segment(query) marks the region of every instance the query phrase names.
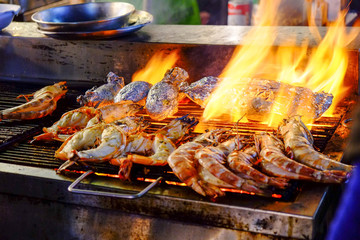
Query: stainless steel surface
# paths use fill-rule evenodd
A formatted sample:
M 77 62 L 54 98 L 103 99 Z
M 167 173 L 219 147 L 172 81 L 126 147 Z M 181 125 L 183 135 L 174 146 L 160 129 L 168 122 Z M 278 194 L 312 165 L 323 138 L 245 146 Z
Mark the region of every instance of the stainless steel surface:
M 287 202 L 264 198 L 245 195 L 234 198 L 226 198 L 213 202 L 194 193 L 191 189 L 178 186 L 161 185 L 155 187 L 141 198 L 133 199 L 124 199 L 90 195 L 74 194 L 67 191 L 68 184 L 78 177 L 78 174 L 70 173 L 66 175 L 58 175 L 54 170 L 0 163 L 0 181 L 6 183 L 0 186 L 0 193 L 29 198 L 39 199 L 43 201 L 66 204 L 71 206 L 88 207 L 107 210 L 118 216 L 125 213 L 142 215 L 184 222 L 186 224 L 200 224 L 209 228 L 216 227 L 262 234 L 303 239 L 311 239 L 323 229 L 324 217 L 335 202 L 329 187 L 319 184 L 305 184 L 303 190 L 294 201 Z M 90 182 L 92 187 L 108 191 L 113 190 L 120 192 L 129 193 L 137 189 L 142 189 L 146 183 L 132 182 L 123 182 L 116 179 L 92 175 L 91 178 L 85 180 L 81 187 L 86 188 Z M 77 225 L 86 224 L 79 219 Z
M 56 201 L 49 201 L 23 196 L 0 194 L 0 205 L 2 217 L 0 220 L 0 239 L 14 239 L 18 240 L 23 239 L 41 239 L 62 240 L 66 239 L 107 240 L 187 240 L 195 239 L 198 240 L 248 240 L 252 239 L 261 240 L 280 240 L 279 237 L 229 229 L 189 223 L 182 221 L 158 218 L 135 214 L 129 214 L 116 209 L 109 209 L 90 207 L 70 204 L 66 204 Z M 21 231 L 18 230 L 21 225 Z
M 11 4 L 0 4 L 0 31 L 4 28 L 8 26 L 12 21 L 15 16 L 16 15 L 18 14 L 20 10 L 20 6 L 19 5 Z
M 119 2 L 96 2 L 90 3 L 69 5 L 51 8 L 36 13 L 32 16 L 32 20 L 38 24 L 39 29 L 44 31 L 59 32 L 94 31 L 117 29 L 121 28 L 127 24 L 130 16 L 135 10 L 135 7 L 131 4 Z
M 145 194 L 155 186 L 162 180 L 162 177 L 157 178 L 155 181 L 150 184 L 145 188 L 138 193 L 134 194 L 123 194 L 111 192 L 100 191 L 88 190 L 80 189 L 76 188 L 78 184 L 88 176 L 91 174 L 96 173 L 92 170 L 88 170 L 88 171 L 84 173 L 78 178 L 68 187 L 68 191 L 74 193 L 85 194 L 98 196 L 113 197 L 120 198 L 133 199 L 141 197 Z
M 39 30 L 39 32 L 48 36 L 57 38 L 68 39 L 73 39 L 71 38 L 80 39 L 110 39 L 123 36 L 135 32 L 139 30 L 146 25 L 153 21 L 153 16 L 149 13 L 145 11 L 136 10 L 130 17 L 127 25 L 118 29 L 100 31 L 96 31 L 92 32 L 86 31 L 62 32 L 56 32 Z

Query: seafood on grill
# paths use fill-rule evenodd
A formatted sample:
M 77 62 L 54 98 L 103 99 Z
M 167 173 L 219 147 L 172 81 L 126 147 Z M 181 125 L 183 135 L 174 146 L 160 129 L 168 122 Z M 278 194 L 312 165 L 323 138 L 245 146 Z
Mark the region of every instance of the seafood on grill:
M 252 79 L 248 84 L 248 85 L 245 89 L 247 95 L 249 96 L 247 106 L 248 106 L 247 113 L 247 118 L 251 120 L 262 119 L 270 114 L 275 101 L 279 105 L 279 109 L 287 109 L 286 116 L 292 116 L 296 114 L 302 115 L 304 118 L 311 119 L 317 119 L 329 108 L 332 103 L 333 97 L 332 95 L 324 92 L 315 92 L 305 87 L 294 86 L 286 83 L 271 80 L 257 79 Z
M 261 184 L 257 184 L 257 183 L 250 180 L 245 179 L 236 174 L 230 170 L 225 166 L 227 155 L 220 148 L 213 146 L 209 146 L 199 149 L 195 153 L 195 157 L 201 166 L 209 171 L 212 175 L 235 188 L 259 194 L 265 193 L 260 187 Z
M 100 123 L 89 127 L 85 128 L 80 131 L 79 131 L 72 135 L 68 138 L 66 140 L 55 153 L 55 157 L 65 161 L 68 160 L 72 160 L 76 155 L 76 151 L 84 149 L 89 149 L 94 147 L 99 144 L 99 140 L 106 125 L 105 123 Z
M 43 130 L 44 133 L 34 137 L 34 140 L 39 141 L 53 141 L 51 140 L 65 141 L 69 136 L 82 129 L 86 127 L 90 119 L 96 116 L 97 113 L 95 108 L 89 107 L 83 106 L 85 107 L 78 108 L 67 112 L 63 114 L 59 120 L 49 127 L 44 127 Z
M 253 181 L 266 184 L 280 188 L 285 188 L 288 184 L 288 180 L 284 178 L 272 177 L 268 176 L 253 167 L 257 161 L 257 156 L 258 154 L 254 146 L 249 146 L 241 149 L 237 149 L 230 153 L 227 158 L 227 162 L 230 169 L 239 176 L 245 179 L 253 180 Z
M 169 139 L 165 136 L 161 134 L 150 134 L 142 133 L 136 136 L 131 136 L 128 138 L 128 142 L 124 151 L 127 155 L 122 154 L 111 159 L 110 164 L 114 165 L 119 166 L 119 172 L 118 172 L 120 180 L 129 180 L 131 171 L 133 164 L 140 164 L 150 166 L 163 166 L 167 164 L 167 160 L 169 156 L 176 148 L 175 144 Z
M 147 96 L 146 101 L 146 110 L 148 114 L 152 119 L 157 120 L 162 120 L 174 114 L 178 111 L 178 104 L 181 99 L 186 95 L 181 92 L 181 87 L 187 84 L 186 80 L 190 77 L 185 70 L 177 67 L 171 69 L 166 72 L 164 78 L 159 82 L 153 85 L 150 89 Z
M 35 119 L 44 117 L 52 113 L 56 109 L 58 100 L 64 96 L 67 91 L 66 82 L 59 82 L 52 85 L 46 86 L 35 92 L 31 94 L 27 95 L 21 95 L 17 97 L 24 97 L 28 102 L 25 103 L 18 106 L 6 109 L 0 111 L 0 120 L 10 119 L 27 120 Z M 28 97 L 33 97 L 33 99 L 29 100 Z
M 86 91 L 84 95 L 81 95 L 77 97 L 77 101 L 83 106 L 97 107 L 101 105 L 101 104 L 105 104 L 110 103 L 114 101 L 114 98 L 119 91 L 119 90 L 123 88 L 125 84 L 123 78 L 118 76 L 115 73 L 111 72 L 107 74 L 107 83 L 102 85 L 99 87 L 93 87 L 93 88 Z
M 210 144 L 216 143 L 221 136 L 224 131 L 217 129 L 200 135 L 192 141 L 185 143 L 178 147 L 175 151 L 171 153 L 168 159 L 168 163 L 171 168 L 176 176 L 184 183 L 198 193 L 203 196 L 209 196 L 213 198 L 220 196 L 224 196 L 224 192 L 217 186 L 205 180 L 203 174 L 200 174 L 198 167 L 200 165 L 195 157 L 195 152 L 199 150 Z
M 352 171 L 353 166 L 345 164 L 329 158 L 328 156 L 317 151 L 313 147 L 313 138 L 310 132 L 302 121 L 300 116 L 295 116 L 288 119 L 284 119 L 283 124 L 278 128 L 284 140 L 285 147 L 293 152 L 295 160 L 304 164 L 311 167 L 321 170 L 337 170 L 341 171 L 348 172 Z
M 85 128 L 69 137 L 60 147 L 55 153 L 55 157 L 65 161 L 76 162 L 106 162 L 124 150 L 126 146 L 127 138 L 128 135 L 140 132 L 146 128 L 149 124 L 141 117 L 124 117 L 126 118 L 109 123 L 102 122 L 98 124 Z M 64 166 L 69 167 L 68 162 L 58 169 L 60 171 L 65 170 Z
M 97 118 L 102 121 L 108 123 L 121 119 L 127 116 L 133 116 L 139 111 L 142 109 L 142 106 L 131 101 L 121 101 L 123 102 L 109 104 L 101 107 L 97 109 Z
M 114 98 L 115 103 L 123 101 L 131 101 L 140 105 L 144 106 L 145 104 L 146 98 L 150 89 L 153 85 L 149 83 L 144 81 L 136 81 L 130 83 L 126 85 L 121 89 L 120 90 Z
M 119 165 L 119 178 L 125 180 L 129 178 L 130 173 L 133 163 L 145 165 L 151 165 L 162 166 L 167 164 L 167 160 L 171 152 L 173 152 L 176 148 L 175 143 L 183 138 L 198 122 L 195 118 L 188 117 L 188 115 L 172 120 L 171 122 L 161 129 L 152 134 L 142 132 L 139 134 L 129 136 L 126 147 L 123 154 L 120 155 L 115 158 L 110 160 L 111 165 Z
M 89 107 L 85 106 L 67 112 L 62 115 L 61 118 L 50 127 L 46 128 L 43 128 L 44 133 L 34 137 L 34 140 L 39 141 L 51 141 L 55 140 L 60 141 L 64 141 L 71 135 L 77 132 L 86 127 L 89 127 L 102 122 L 109 123 L 129 116 L 133 116 L 143 107 L 130 101 L 124 101 L 119 103 L 114 103 L 100 107 L 101 108 L 96 109 L 93 107 Z
M 289 179 L 295 179 L 313 181 L 317 182 L 332 183 L 340 183 L 346 180 L 346 175 L 342 174 L 341 171 L 333 170 L 327 170 L 323 171 L 312 168 L 305 165 L 289 158 L 284 154 L 284 145 L 282 141 L 273 135 L 269 133 L 263 132 L 255 135 L 255 140 L 260 153 L 259 156 L 260 156 L 259 165 L 262 171 L 269 175 L 279 177 L 283 177 Z
M 210 95 L 218 85 L 221 79 L 216 77 L 210 76 L 202 78 L 201 79 L 192 83 L 187 87 L 184 90 L 184 92 L 188 98 L 199 105 L 203 108 L 205 108 L 207 103 L 207 101 L 210 96 Z
M 235 88 L 223 89 L 221 83 L 219 85 L 214 91 L 213 97 L 208 100 L 209 103 L 221 101 L 223 100 L 217 97 L 216 91 L 223 91 L 221 96 L 226 95 L 233 96 L 234 104 L 236 100 L 236 106 L 228 103 L 224 103 L 225 112 L 231 112 L 235 111 L 239 116 L 246 115 L 247 120 L 259 122 L 266 120 L 272 112 L 277 112 L 284 116 L 302 115 L 304 119 L 312 120 L 317 119 L 332 105 L 333 95 L 325 92 L 314 92 L 308 88 L 296 86 L 282 82 L 271 80 L 255 78 L 245 78 L 238 82 Z
M 101 162 L 108 161 L 119 153 L 123 151 L 126 145 L 127 138 L 126 134 L 122 129 L 117 127 L 115 123 L 111 123 L 106 126 L 102 132 L 99 145 L 95 148 L 80 151 L 76 151 L 76 154 L 80 161 L 93 162 Z

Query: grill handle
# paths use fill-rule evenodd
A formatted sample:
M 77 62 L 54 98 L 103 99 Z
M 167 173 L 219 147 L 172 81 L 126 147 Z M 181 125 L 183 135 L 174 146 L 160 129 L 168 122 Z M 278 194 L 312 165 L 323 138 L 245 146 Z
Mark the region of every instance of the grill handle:
M 110 192 L 100 191 L 88 190 L 76 188 L 76 187 L 81 181 L 94 172 L 93 170 L 88 170 L 88 171 L 84 173 L 79 177 L 68 187 L 68 191 L 74 193 L 86 194 L 91 195 L 120 198 L 131 199 L 139 198 L 141 197 L 145 194 L 162 180 L 162 176 L 158 178 L 141 191 L 135 194 L 123 194 Z

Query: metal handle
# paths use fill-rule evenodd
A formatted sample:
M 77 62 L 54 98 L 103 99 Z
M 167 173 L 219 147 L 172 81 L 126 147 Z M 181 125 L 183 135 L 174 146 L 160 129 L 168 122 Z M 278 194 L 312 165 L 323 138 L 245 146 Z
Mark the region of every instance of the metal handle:
M 162 180 L 162 177 L 157 178 L 157 179 L 141 191 L 136 194 L 124 194 L 109 192 L 101 191 L 87 190 L 75 188 L 81 181 L 94 172 L 93 170 L 88 170 L 88 171 L 84 173 L 79 177 L 68 187 L 68 191 L 75 193 L 78 193 L 92 195 L 100 196 L 113 197 L 131 199 L 133 199 L 141 197 L 156 185 Z

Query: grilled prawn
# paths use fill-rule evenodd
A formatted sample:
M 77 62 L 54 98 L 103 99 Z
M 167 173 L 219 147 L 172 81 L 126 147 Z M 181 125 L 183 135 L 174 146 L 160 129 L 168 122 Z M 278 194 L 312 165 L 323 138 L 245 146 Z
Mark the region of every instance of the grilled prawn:
M 55 157 L 65 161 L 68 160 L 72 160 L 75 156 L 77 150 L 83 149 L 87 149 L 92 148 L 99 144 L 99 140 L 101 136 L 106 124 L 105 123 L 101 123 L 90 127 L 81 130 L 81 131 L 77 132 L 69 137 L 65 141 L 55 153 Z
M 283 152 L 284 150 L 284 146 L 282 142 L 277 138 L 273 135 L 263 132 L 255 136 L 256 143 L 260 151 L 260 158 L 259 164 L 263 171 L 268 174 L 279 177 L 284 177 L 290 179 L 308 180 L 312 181 L 330 183 L 339 183 L 345 181 L 345 176 L 337 171 L 333 171 L 329 170 L 325 171 L 320 171 L 307 166 L 303 164 L 297 162 L 285 156 Z
M 226 161 L 226 154 L 217 147 L 212 146 L 208 146 L 200 149 L 196 151 L 195 156 L 201 166 L 208 170 L 212 175 L 233 187 L 247 191 L 262 194 L 260 193 L 264 193 L 255 182 L 250 181 L 252 180 L 247 180 L 237 175 L 231 171 L 224 165 Z
M 269 177 L 256 169 L 252 167 L 256 162 L 257 152 L 255 147 L 248 147 L 245 149 L 240 149 L 235 150 L 228 155 L 227 160 L 230 169 L 234 171 L 236 174 L 245 179 L 253 180 L 256 182 L 258 182 L 271 185 L 276 187 L 283 188 L 288 185 L 288 181 L 284 178 Z
M 95 148 L 80 151 L 76 151 L 75 153 L 79 159 L 79 161 L 94 162 L 103 162 L 107 161 L 111 159 L 115 156 L 123 151 L 126 145 L 127 138 L 126 133 L 122 129 L 117 127 L 114 123 L 105 126 L 105 128 L 102 133 L 100 139 L 100 145 Z
M 146 110 L 149 115 L 152 119 L 158 120 L 162 120 L 174 114 L 178 111 L 178 102 L 185 96 L 180 91 L 180 86 L 186 82 L 189 77 L 187 72 L 180 68 L 176 67 L 169 70 L 161 81 L 153 85 L 149 91 L 146 101 Z
M 132 165 L 134 163 L 146 165 L 167 165 L 167 159 L 171 153 L 176 149 L 175 142 L 183 138 L 188 133 L 190 129 L 198 123 L 194 118 L 189 118 L 187 115 L 173 120 L 167 125 L 153 134 L 141 133 L 142 134 L 130 135 L 128 138 L 128 142 L 124 151 L 127 156 L 118 156 L 110 161 L 111 164 L 120 166 L 119 173 L 119 177 L 124 180 L 129 178 Z
M 168 159 L 168 163 L 171 168 L 176 176 L 183 182 L 188 186 L 198 193 L 204 196 L 208 196 L 213 197 L 222 196 L 225 194 L 215 185 L 210 183 L 203 179 L 198 170 L 199 163 L 195 157 L 195 152 L 201 149 L 205 146 L 216 143 L 221 136 L 224 131 L 218 129 L 203 134 L 199 136 L 192 141 L 184 144 L 171 153 Z
M 77 101 L 81 104 L 79 105 L 86 106 L 97 107 L 100 105 L 105 103 L 105 104 L 113 102 L 114 100 L 115 95 L 119 92 L 120 89 L 124 87 L 124 80 L 123 78 L 118 76 L 114 73 L 110 72 L 107 76 L 107 83 L 102 85 L 98 88 L 94 87 L 93 88 L 86 91 L 84 95 L 81 95 L 77 97 Z
M 179 179 L 198 193 L 204 196 L 210 196 L 212 197 L 223 196 L 224 194 L 218 187 L 203 180 L 199 174 L 197 169 L 199 164 L 195 158 L 195 152 L 203 147 L 203 145 L 199 143 L 193 142 L 189 142 L 182 145 L 171 154 L 168 159 L 169 166 L 171 167 L 174 173 Z
M 164 127 L 157 131 L 155 132 L 162 134 L 168 138 L 175 143 L 178 141 L 182 140 L 185 135 L 189 133 L 190 130 L 198 124 L 198 120 L 197 120 L 193 117 L 194 118 L 189 117 L 189 114 L 182 116 L 173 120 L 168 124 Z
M 66 82 L 60 82 L 53 85 L 48 86 L 44 87 L 32 94 L 28 95 L 21 95 L 17 97 L 23 97 L 28 100 L 32 95 L 33 99 L 21 105 L 11 108 L 5 109 L 0 112 L 0 120 L 9 119 L 29 120 L 39 118 L 41 118 L 50 114 L 56 109 L 58 100 L 65 95 L 67 91 Z
M 132 117 L 128 117 L 108 124 L 102 122 L 98 124 L 85 128 L 69 137 L 60 147 L 55 153 L 55 157 L 64 160 L 96 161 L 102 161 L 109 160 L 106 156 L 110 155 L 112 150 L 105 147 L 112 145 L 116 154 L 119 152 L 115 148 L 122 150 L 125 146 L 126 142 L 122 137 L 127 134 L 132 134 L 144 128 L 146 124 L 141 118 Z M 90 153 L 88 152 L 81 152 L 91 149 Z M 104 160 L 101 156 L 106 158 Z M 93 153 L 92 157 L 89 156 Z M 114 146 L 118 144 L 120 146 Z M 96 151 L 100 151 L 97 154 Z M 117 141 L 116 144 L 113 143 Z
M 71 135 L 87 126 L 89 120 L 93 118 L 96 114 L 95 108 L 91 107 L 85 107 L 78 108 L 67 112 L 62 115 L 61 118 L 50 127 L 46 128 L 46 127 L 42 128 L 44 133 L 34 137 L 34 140 L 41 141 L 50 141 L 54 140 L 63 141 Z
M 97 109 L 93 107 L 89 107 L 85 106 L 67 112 L 62 115 L 59 121 L 58 121 L 48 128 L 43 128 L 44 134 L 39 135 L 34 137 L 34 140 L 41 141 L 53 141 L 51 140 L 63 141 L 71 135 L 85 128 L 98 124 L 102 122 L 109 123 L 130 116 L 132 116 L 141 109 L 141 106 L 133 103 L 129 101 L 125 101 L 120 103 L 115 103 L 103 106 Z
M 131 170 L 133 163 L 151 166 L 163 166 L 167 164 L 167 160 L 171 152 L 172 152 L 177 148 L 172 141 L 165 136 L 161 134 L 142 134 L 140 138 L 137 138 L 126 145 L 125 153 L 130 152 L 143 152 L 143 155 L 139 154 L 128 153 L 126 157 L 118 156 L 110 160 L 110 164 L 119 166 L 119 178 L 123 180 L 129 180 Z
M 338 170 L 342 171 L 349 172 L 353 169 L 353 166 L 344 164 L 337 161 L 331 159 L 327 156 L 315 150 L 312 145 L 313 143 L 313 139 L 311 134 L 299 116 L 297 116 L 289 119 L 285 119 L 283 123 L 279 128 L 280 132 L 283 135 L 285 147 L 293 152 L 295 160 L 304 164 L 311 167 L 321 170 Z

